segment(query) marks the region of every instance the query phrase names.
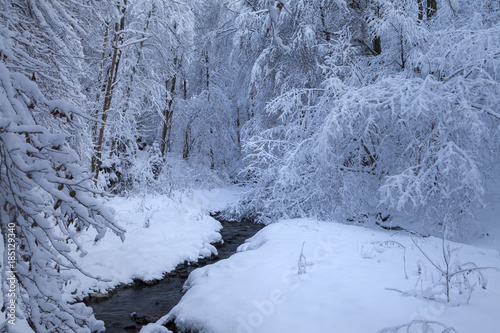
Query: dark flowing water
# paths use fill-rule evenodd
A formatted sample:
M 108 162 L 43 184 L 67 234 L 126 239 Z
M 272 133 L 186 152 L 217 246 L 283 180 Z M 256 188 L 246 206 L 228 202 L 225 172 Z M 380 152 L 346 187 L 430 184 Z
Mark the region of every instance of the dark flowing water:
M 116 333 L 129 332 L 138 332 L 142 326 L 149 322 L 153 322 L 165 315 L 179 302 L 182 296 L 181 290 L 189 274 L 195 269 L 228 257 L 236 252 L 237 247 L 260 230 L 264 226 L 247 221 L 235 222 L 220 221 L 223 226 L 221 234 L 224 241 L 223 244 L 215 244 L 218 250 L 218 256 L 212 256 L 211 258 L 201 259 L 196 263 L 187 263 L 180 265 L 173 271 L 166 275 L 164 279 L 152 285 L 147 284 L 139 281 L 131 286 L 117 288 L 109 298 L 103 300 L 99 299 L 90 299 L 85 302 L 93 308 L 96 318 L 105 321 L 106 332 Z

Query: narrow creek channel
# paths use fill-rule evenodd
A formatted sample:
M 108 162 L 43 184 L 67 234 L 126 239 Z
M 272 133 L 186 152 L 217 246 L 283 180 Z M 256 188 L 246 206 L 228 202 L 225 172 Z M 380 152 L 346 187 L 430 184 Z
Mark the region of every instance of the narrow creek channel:
M 185 263 L 180 265 L 173 271 L 169 273 L 161 280 L 151 285 L 139 281 L 130 286 L 119 287 L 110 293 L 109 297 L 87 299 L 86 304 L 92 306 L 96 318 L 104 321 L 107 333 L 139 332 L 142 326 L 150 322 L 154 322 L 169 312 L 180 300 L 182 296 L 181 290 L 189 274 L 195 269 L 218 261 L 227 258 L 236 252 L 238 246 L 243 244 L 245 240 L 251 237 L 264 226 L 247 220 L 239 222 L 233 222 L 223 221 L 218 219 L 223 227 L 221 231 L 223 244 L 215 244 L 219 255 L 201 259 L 196 263 Z M 135 312 L 135 316 L 131 315 Z

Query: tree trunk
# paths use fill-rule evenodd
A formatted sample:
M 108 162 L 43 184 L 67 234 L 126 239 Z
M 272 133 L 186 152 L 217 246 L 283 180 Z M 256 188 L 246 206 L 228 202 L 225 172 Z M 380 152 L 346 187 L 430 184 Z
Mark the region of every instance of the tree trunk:
M 431 18 L 437 11 L 437 0 L 427 0 L 427 19 Z
M 141 59 L 144 45 L 144 41 L 139 42 L 139 47 L 137 51 L 137 56 L 136 63 L 132 67 L 130 74 L 129 82 L 126 91 L 125 96 L 125 100 L 122 111 L 122 117 L 124 118 L 129 108 L 133 84 L 134 84 L 135 75 Z M 153 9 L 154 11 L 154 5 L 152 10 L 149 12 L 147 17 L 145 26 L 143 30 L 143 38 L 145 38 L 149 25 Z M 109 154 L 109 157 L 111 157 L 115 151 L 116 146 L 119 138 L 114 137 L 112 140 L 111 147 Z
M 171 81 L 170 90 L 170 94 L 168 94 L 169 88 L 169 80 L 165 80 L 165 86 L 167 93 L 165 103 L 166 101 L 166 106 L 164 112 L 164 120 L 161 141 L 161 148 L 160 148 L 162 156 L 165 157 L 170 147 L 171 141 L 170 143 L 172 129 L 173 109 L 173 102 L 174 98 L 177 75 L 177 73 L 175 73 Z M 177 58 L 174 59 L 174 66 L 178 65 L 177 64 Z
M 210 79 L 209 66 L 209 62 L 208 51 L 206 51 L 205 54 L 206 80 L 206 85 L 208 102 L 210 102 Z
M 375 36 L 375 37 L 373 40 L 373 49 L 376 55 L 382 54 L 380 53 L 382 52 L 381 37 L 379 36 Z M 380 19 L 380 7 L 377 7 L 376 10 L 376 14 Z
M 373 50 L 377 55 L 381 54 L 382 50 L 381 43 L 381 38 L 377 36 L 377 37 L 374 38 L 373 43 Z
M 418 0 L 418 20 L 419 22 L 423 21 L 424 17 L 424 0 Z
M 331 38 L 330 36 L 332 34 L 328 31 L 329 27 L 326 26 L 325 18 L 324 7 L 322 6 L 320 6 L 320 16 L 323 29 L 323 31 L 325 35 L 325 41 L 329 42 Z
M 94 155 L 92 158 L 92 172 L 94 173 L 96 181 L 98 179 L 99 173 L 102 163 L 102 148 L 104 136 L 104 132 L 109 110 L 110 110 L 114 92 L 114 88 L 117 78 L 122 51 L 119 47 L 123 41 L 123 35 L 119 33 L 124 30 L 125 22 L 125 15 L 127 0 L 123 0 L 123 5 L 118 4 L 118 10 L 121 14 L 120 21 L 115 23 L 115 28 L 114 41 L 111 64 L 107 74 L 104 100 L 101 112 L 101 123 L 98 131 L 94 149 Z
M 430 19 L 436 12 L 437 10 L 437 0 L 418 0 L 418 8 L 419 10 L 418 15 L 418 19 L 421 23 L 421 21 Z
M 190 151 L 190 144 L 189 142 L 191 129 L 190 124 L 190 120 L 189 122 L 185 132 L 185 140 L 183 148 L 183 159 L 186 160 L 188 159 Z M 184 77 L 183 84 L 183 97 L 185 101 L 187 98 L 187 81 Z
M 183 150 L 183 159 L 186 160 L 188 159 L 190 151 L 189 136 L 191 129 L 189 124 L 188 127 L 186 129 L 185 136 L 185 140 Z

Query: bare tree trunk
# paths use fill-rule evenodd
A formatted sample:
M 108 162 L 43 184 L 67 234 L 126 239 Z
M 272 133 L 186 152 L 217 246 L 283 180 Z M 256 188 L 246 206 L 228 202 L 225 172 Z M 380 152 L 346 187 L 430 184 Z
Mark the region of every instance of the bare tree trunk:
M 206 75 L 206 85 L 208 102 L 210 102 L 210 89 L 209 91 L 210 85 L 210 79 L 209 66 L 209 62 L 208 51 L 206 51 L 205 54 L 205 59 L 206 65 L 205 63 Z
M 190 150 L 190 144 L 189 142 L 191 129 L 190 120 L 186 129 L 185 134 L 185 140 L 183 148 L 183 159 L 187 160 L 189 156 Z M 184 77 L 183 84 L 183 97 L 185 101 L 187 98 L 187 81 Z
M 381 38 L 378 36 L 374 38 L 373 43 L 373 50 L 377 55 L 381 54 L 382 50 L 381 43 Z
M 165 86 L 167 93 L 165 103 L 166 101 L 166 106 L 164 112 L 164 120 L 161 141 L 161 146 L 160 150 L 163 157 L 165 156 L 170 148 L 171 141 L 170 143 L 172 129 L 173 109 L 173 102 L 174 98 L 177 75 L 177 73 L 175 73 L 171 81 L 170 90 L 170 94 L 168 94 L 169 88 L 169 80 L 165 80 Z M 178 65 L 177 64 L 177 58 L 174 59 L 174 66 Z
M 382 53 L 382 49 L 381 38 L 380 36 L 375 36 L 375 37 L 373 40 L 373 49 L 376 55 L 378 55 Z M 376 10 L 376 14 L 380 19 L 380 7 L 377 7 Z
M 419 22 L 423 21 L 424 17 L 424 0 L 418 0 L 418 20 Z
M 325 35 L 325 41 L 330 41 L 331 37 L 330 38 L 331 33 L 327 30 L 330 28 L 326 26 L 325 19 L 324 7 L 322 6 L 320 6 L 320 12 L 321 10 L 320 16 L 323 28 L 323 31 Z
M 418 0 L 418 6 L 419 10 L 418 15 L 418 20 L 421 21 L 430 19 L 436 12 L 437 10 L 437 0 Z
M 427 19 L 431 18 L 437 11 L 437 0 L 427 0 Z
M 115 23 L 114 40 L 111 65 L 107 75 L 104 100 L 101 112 L 101 123 L 98 131 L 94 149 L 94 155 L 92 158 L 92 172 L 94 173 L 96 181 L 98 179 L 100 168 L 102 164 L 102 148 L 105 128 L 109 110 L 110 110 L 114 92 L 114 88 L 117 78 L 122 51 L 119 47 L 123 41 L 123 35 L 119 33 L 124 30 L 125 22 L 125 13 L 127 4 L 127 0 L 123 0 L 123 5 L 118 4 L 118 10 L 121 14 L 120 21 Z
M 124 118 L 129 108 L 132 90 L 136 73 L 142 56 L 144 44 L 144 40 L 139 43 L 139 47 L 137 51 L 137 59 L 135 65 L 133 65 L 130 74 L 129 84 L 128 84 L 125 95 L 125 100 L 124 105 L 122 111 L 122 117 Z M 152 9 L 148 14 L 145 26 L 143 30 L 143 38 L 145 38 L 149 25 L 153 9 L 154 11 L 154 5 Z M 109 157 L 113 156 L 117 143 L 117 138 L 113 138 L 111 145 L 111 148 L 109 153 Z
M 241 122 L 240 118 L 241 116 L 240 111 L 240 107 L 237 107 L 237 115 L 236 124 L 237 134 L 238 150 L 241 155 L 242 150 L 241 139 Z
M 190 148 L 189 139 L 189 135 L 191 131 L 190 125 L 188 125 L 188 127 L 186 129 L 185 136 L 185 140 L 183 150 L 183 159 L 187 160 L 188 156 L 189 158 Z

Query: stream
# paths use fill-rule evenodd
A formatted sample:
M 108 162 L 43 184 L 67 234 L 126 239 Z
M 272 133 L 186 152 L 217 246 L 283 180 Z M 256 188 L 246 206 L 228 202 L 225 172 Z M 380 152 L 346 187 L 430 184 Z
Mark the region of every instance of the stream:
M 86 299 L 86 304 L 92 307 L 96 318 L 105 322 L 106 332 L 116 333 L 129 332 L 139 332 L 142 326 L 150 322 L 154 322 L 169 312 L 180 300 L 182 296 L 181 290 L 189 274 L 195 269 L 218 261 L 227 258 L 236 252 L 238 246 L 243 244 L 245 240 L 251 237 L 264 226 L 247 220 L 239 222 L 220 221 L 223 227 L 220 232 L 223 240 L 223 244 L 215 244 L 219 255 L 201 259 L 195 263 L 185 263 L 177 266 L 175 270 L 165 275 L 163 279 L 150 284 L 136 280 L 132 285 L 119 287 L 112 291 L 107 297 Z

